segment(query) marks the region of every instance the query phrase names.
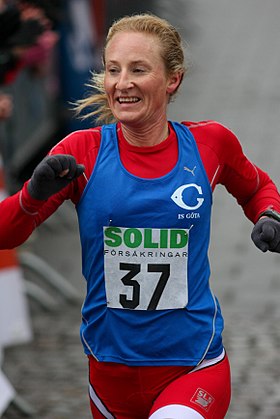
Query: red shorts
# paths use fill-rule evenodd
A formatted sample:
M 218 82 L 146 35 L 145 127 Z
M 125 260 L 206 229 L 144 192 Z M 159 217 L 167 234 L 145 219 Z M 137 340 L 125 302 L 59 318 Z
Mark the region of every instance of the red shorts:
M 214 365 L 207 365 L 203 368 L 193 370 L 189 367 L 173 366 L 151 367 L 147 366 L 135 367 L 130 367 L 121 364 L 97 362 L 93 357 L 89 356 L 89 376 L 90 384 L 89 388 L 91 408 L 94 419 L 147 419 L 154 413 L 154 418 L 165 417 L 160 415 L 161 410 L 169 409 L 168 414 L 174 409 L 193 410 L 199 413 L 198 417 L 217 419 L 224 419 L 229 406 L 231 390 L 230 379 L 230 369 L 228 359 L 226 355 Z M 183 417 L 180 413 L 177 417 Z

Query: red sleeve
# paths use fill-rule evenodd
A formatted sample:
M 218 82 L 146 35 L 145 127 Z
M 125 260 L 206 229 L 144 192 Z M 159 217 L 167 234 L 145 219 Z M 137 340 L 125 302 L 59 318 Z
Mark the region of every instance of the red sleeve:
M 213 190 L 218 183 L 223 184 L 226 188 L 237 200 L 242 207 L 247 217 L 254 223 L 258 220 L 259 214 L 269 208 L 272 208 L 280 212 L 280 197 L 276 186 L 267 174 L 255 165 L 246 157 L 236 136 L 228 129 L 222 125 L 214 121 L 205 121 L 200 123 L 184 122 L 189 128 L 195 137 L 201 157 L 211 185 Z
M 83 130 L 72 133 L 55 146 L 50 152 L 50 154 L 71 154 L 76 158 L 77 162 L 85 165 L 85 173 L 86 177 L 81 176 L 61 191 L 51 197 L 46 201 L 40 201 L 32 199 L 29 194 L 27 188 L 27 181 L 24 185 L 21 191 L 12 196 L 5 199 L 0 203 L 0 249 L 12 248 L 20 245 L 30 236 L 34 229 L 50 216 L 66 199 L 70 199 L 75 204 L 77 204 L 87 182 L 85 178 L 89 179 L 94 166 L 100 143 L 100 128 L 89 130 Z

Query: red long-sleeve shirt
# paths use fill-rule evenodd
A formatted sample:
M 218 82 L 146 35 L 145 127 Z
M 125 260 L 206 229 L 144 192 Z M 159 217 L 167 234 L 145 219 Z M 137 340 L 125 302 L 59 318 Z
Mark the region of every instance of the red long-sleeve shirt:
M 195 138 L 202 161 L 213 191 L 217 184 L 223 184 L 230 193 L 235 197 L 249 219 L 255 223 L 261 213 L 268 208 L 272 208 L 280 212 L 280 197 L 276 187 L 268 175 L 253 164 L 244 154 L 237 138 L 229 129 L 214 121 L 204 121 L 200 122 L 185 122 Z M 60 142 L 51 150 L 50 154 L 72 154 L 78 162 L 85 166 L 85 173 L 62 190 L 45 201 L 39 201 L 31 198 L 28 192 L 26 182 L 21 191 L 6 199 L 0 203 L 0 249 L 12 248 L 21 244 L 29 237 L 33 230 L 52 214 L 66 199 L 70 199 L 74 204 L 78 203 L 88 179 L 93 171 L 100 144 L 101 134 L 101 127 L 79 131 L 77 131 L 69 135 Z M 118 130 L 120 156 L 123 164 L 129 172 L 137 176 L 148 178 L 162 177 L 176 165 L 178 152 L 175 134 L 170 124 L 170 135 L 164 142 L 152 147 L 137 147 L 130 144 L 123 137 L 120 124 Z

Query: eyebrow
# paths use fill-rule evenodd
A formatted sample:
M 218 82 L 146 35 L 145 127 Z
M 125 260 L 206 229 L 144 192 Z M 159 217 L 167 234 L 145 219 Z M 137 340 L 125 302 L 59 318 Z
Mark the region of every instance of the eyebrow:
M 148 64 L 147 61 L 143 60 L 135 60 L 130 63 L 135 65 L 139 64 L 137 65 L 142 64 L 146 65 Z M 111 60 L 107 61 L 107 64 L 118 64 L 118 61 L 114 60 Z

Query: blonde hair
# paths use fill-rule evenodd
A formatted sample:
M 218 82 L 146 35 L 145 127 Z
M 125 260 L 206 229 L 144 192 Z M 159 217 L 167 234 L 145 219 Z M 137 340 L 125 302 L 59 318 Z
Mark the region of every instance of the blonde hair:
M 108 32 L 105 44 L 103 56 L 103 62 L 105 65 L 105 52 L 108 44 L 115 34 L 122 32 L 139 32 L 153 35 L 157 37 L 160 42 L 161 48 L 161 54 L 166 70 L 168 76 L 178 72 L 181 73 L 181 80 L 176 90 L 170 97 L 175 95 L 183 79 L 186 69 L 184 62 L 184 54 L 181 37 L 177 30 L 166 20 L 150 14 L 144 14 L 126 16 L 114 22 Z M 81 114 L 86 108 L 90 107 L 91 111 L 85 115 L 81 116 L 82 120 L 89 117 L 94 117 L 96 123 L 108 123 L 115 122 L 115 118 L 110 109 L 104 87 L 104 81 L 105 71 L 99 73 L 93 72 L 90 82 L 86 86 L 94 90 L 88 97 L 77 101 L 74 108 L 77 114 Z

